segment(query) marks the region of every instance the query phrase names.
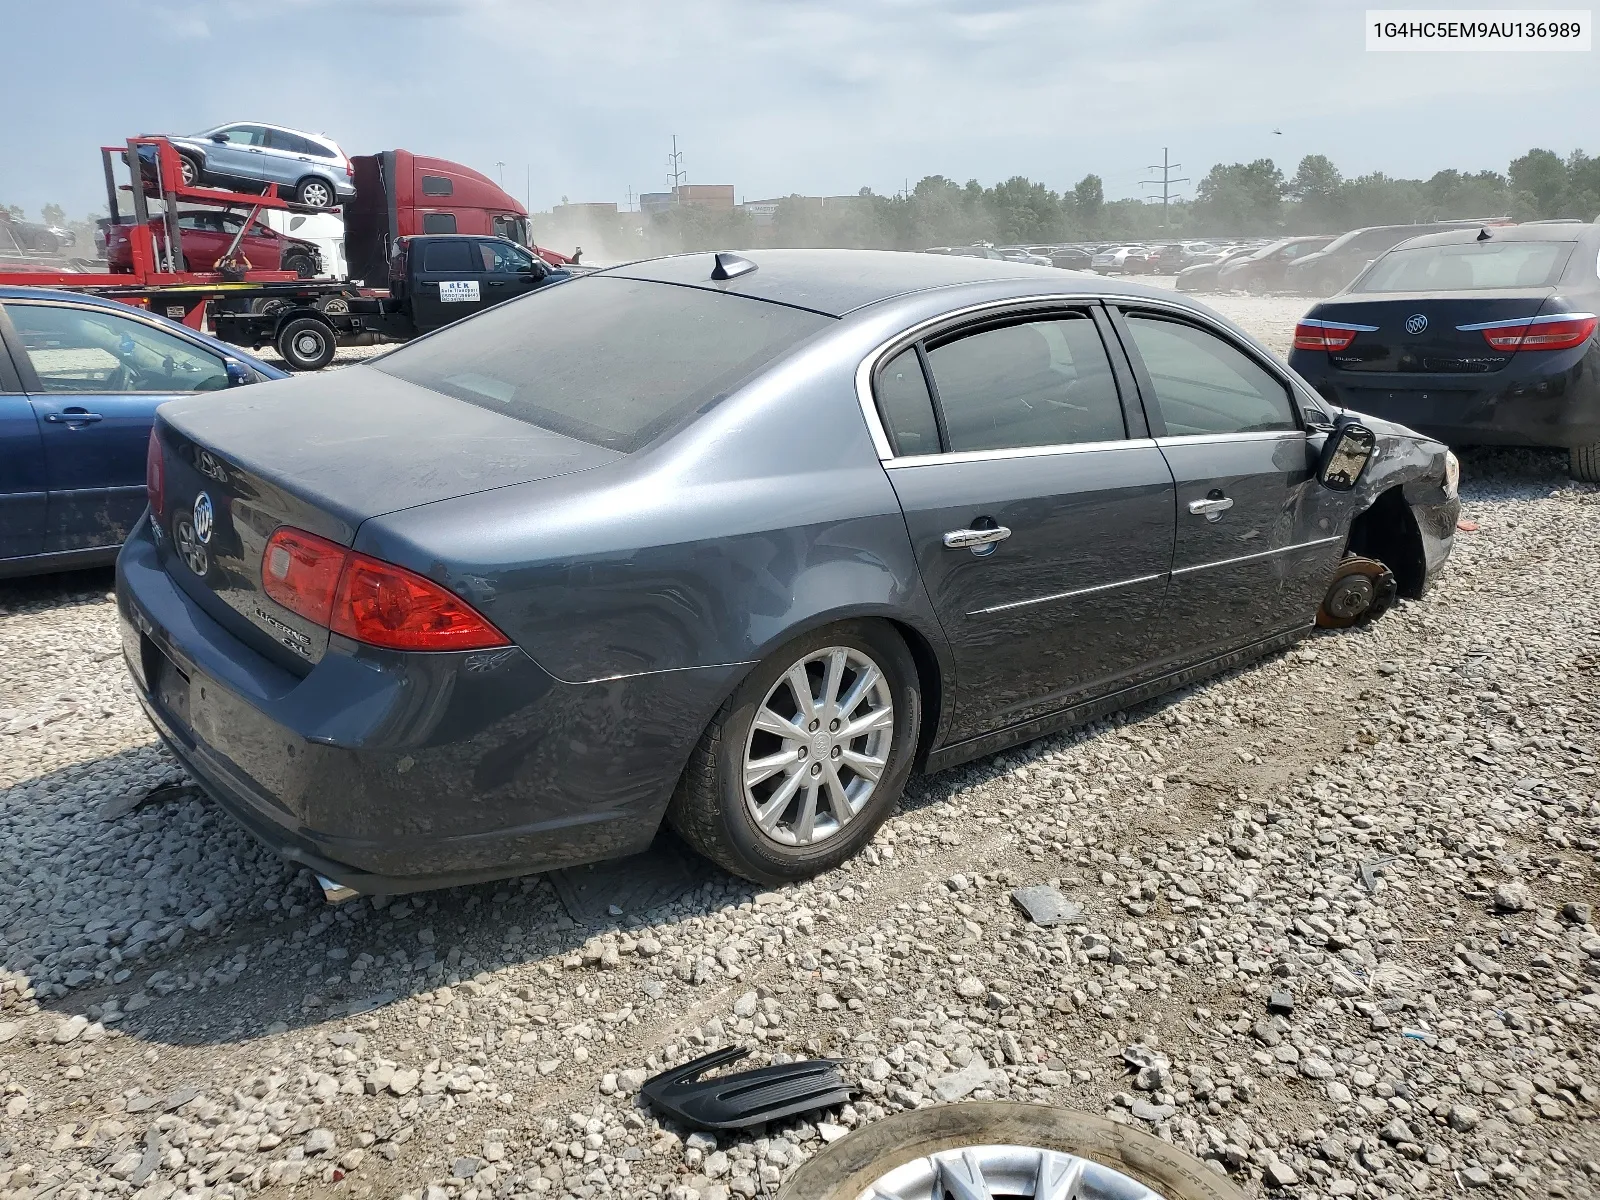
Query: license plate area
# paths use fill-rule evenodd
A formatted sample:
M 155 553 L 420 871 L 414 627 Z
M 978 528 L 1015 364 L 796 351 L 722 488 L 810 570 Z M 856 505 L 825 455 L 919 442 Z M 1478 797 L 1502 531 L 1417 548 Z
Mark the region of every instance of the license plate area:
M 192 729 L 190 677 L 185 673 L 147 637 L 141 636 L 141 655 L 152 698 L 180 733 L 188 735 Z

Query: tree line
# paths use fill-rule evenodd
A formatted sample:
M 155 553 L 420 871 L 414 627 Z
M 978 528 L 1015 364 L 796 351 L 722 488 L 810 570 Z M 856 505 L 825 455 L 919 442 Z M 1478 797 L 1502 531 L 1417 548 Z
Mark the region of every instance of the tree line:
M 1395 178 L 1380 172 L 1346 178 L 1325 155 L 1307 155 L 1289 177 L 1270 159 L 1214 165 L 1196 187 L 1193 199 L 1163 206 L 1140 199 L 1106 200 L 1101 178 L 1091 173 L 1061 193 L 1021 175 L 987 187 L 972 179 L 963 184 L 937 174 L 924 178 L 907 194 L 883 196 L 863 187 L 857 196 L 818 198 L 792 196 L 780 202 L 770 222 L 758 224 L 747 212 L 682 207 L 652 216 L 638 235 L 628 231 L 620 214 L 614 226 L 568 224 L 545 214 L 533 218 L 537 239 L 552 245 L 598 238 L 612 255 L 626 253 L 631 239 L 640 254 L 739 246 L 848 247 L 912 250 L 987 242 L 1004 245 L 1123 239 L 1127 240 L 1330 233 L 1366 226 L 1478 217 L 1523 220 L 1569 217 L 1592 221 L 1600 211 L 1600 160 L 1577 149 L 1565 157 L 1546 149 L 1534 149 L 1512 161 L 1505 172 L 1442 170 L 1426 179 Z

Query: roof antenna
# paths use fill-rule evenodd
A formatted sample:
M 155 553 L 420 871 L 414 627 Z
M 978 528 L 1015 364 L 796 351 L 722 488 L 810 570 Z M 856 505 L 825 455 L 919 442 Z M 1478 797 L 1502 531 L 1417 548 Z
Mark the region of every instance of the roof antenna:
M 719 281 L 733 279 L 756 270 L 757 264 L 737 254 L 729 252 L 719 252 L 714 255 L 715 262 L 710 279 Z
M 1487 227 L 1483 227 L 1477 236 L 1476 240 L 1480 242 L 1487 240 L 1490 240 L 1491 235 Z

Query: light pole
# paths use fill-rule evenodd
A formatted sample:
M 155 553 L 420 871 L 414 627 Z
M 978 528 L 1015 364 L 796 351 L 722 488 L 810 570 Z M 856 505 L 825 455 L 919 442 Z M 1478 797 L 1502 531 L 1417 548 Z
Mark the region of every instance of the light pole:
M 506 164 L 502 161 L 497 161 L 496 165 L 498 169 L 500 186 L 504 191 L 504 168 Z

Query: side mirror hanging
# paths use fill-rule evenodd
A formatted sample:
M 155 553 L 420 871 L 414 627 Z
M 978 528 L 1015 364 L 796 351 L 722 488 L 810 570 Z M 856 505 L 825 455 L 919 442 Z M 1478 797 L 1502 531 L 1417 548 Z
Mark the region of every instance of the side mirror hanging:
M 1374 454 L 1376 447 L 1376 436 L 1371 429 L 1357 422 L 1348 421 L 1337 424 L 1328 436 L 1319 461 L 1317 476 L 1320 483 L 1331 490 L 1344 492 L 1353 490 Z

